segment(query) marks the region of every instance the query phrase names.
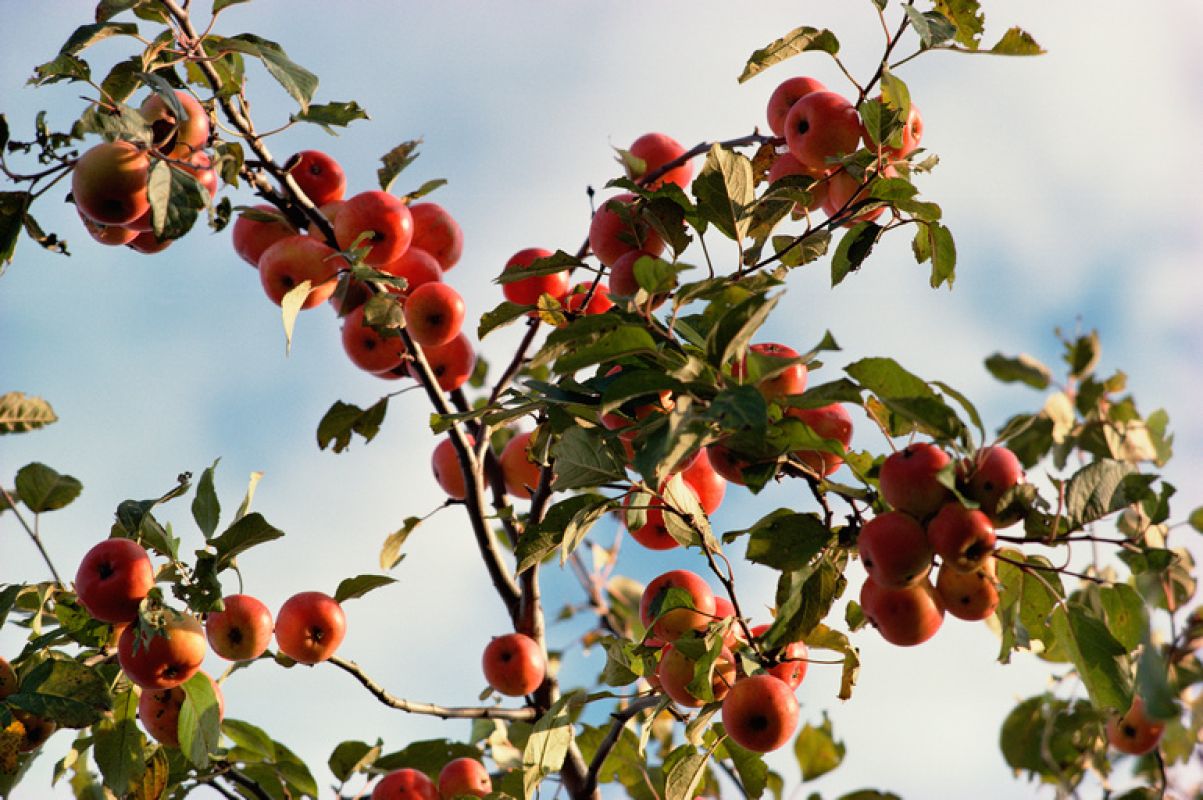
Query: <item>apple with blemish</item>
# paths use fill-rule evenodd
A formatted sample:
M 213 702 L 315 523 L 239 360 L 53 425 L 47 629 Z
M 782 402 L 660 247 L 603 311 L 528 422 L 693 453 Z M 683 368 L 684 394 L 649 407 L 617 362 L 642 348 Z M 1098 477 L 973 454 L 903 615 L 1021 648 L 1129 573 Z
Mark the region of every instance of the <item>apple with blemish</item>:
M 450 285 L 440 282 L 422 284 L 411 292 L 405 302 L 403 312 L 407 330 L 414 341 L 424 347 L 437 347 L 448 343 L 460 333 L 465 317 L 465 304 L 461 295 Z
M 925 578 L 930 569 L 933 555 L 933 550 L 923 526 L 908 514 L 897 510 L 880 514 L 865 523 L 858 535 L 857 547 L 866 571 L 877 584 L 889 588 L 903 588 L 914 585 Z
M 994 527 L 987 516 L 981 510 L 965 508 L 958 500 L 944 504 L 926 527 L 928 538 L 935 552 L 946 565 L 963 572 L 975 570 L 994 550 L 996 539 Z
M 192 616 L 176 614 L 167 621 L 160 634 L 139 641 L 140 626 L 131 624 L 124 629 L 118 642 L 118 661 L 122 669 L 133 683 L 147 690 L 169 689 L 182 684 L 198 671 L 206 654 L 206 638 L 201 624 Z
M 253 660 L 263 654 L 270 645 L 273 632 L 273 618 L 267 606 L 255 597 L 244 594 L 235 594 L 223 598 L 223 610 L 209 613 L 205 620 L 206 635 L 210 646 L 216 654 L 225 659 L 233 661 Z

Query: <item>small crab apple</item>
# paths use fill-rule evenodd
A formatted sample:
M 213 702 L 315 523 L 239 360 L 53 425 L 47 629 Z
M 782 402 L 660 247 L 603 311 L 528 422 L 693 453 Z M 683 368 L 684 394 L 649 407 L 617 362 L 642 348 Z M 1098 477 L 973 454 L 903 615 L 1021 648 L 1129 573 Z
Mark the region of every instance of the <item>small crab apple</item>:
M 845 170 L 840 168 L 825 179 L 827 188 L 822 205 L 824 213 L 829 217 L 833 218 L 848 211 L 853 207 L 869 199 L 869 178 L 858 179 Z M 882 216 L 886 209 L 885 205 L 880 205 L 848 219 L 843 223 L 845 227 L 862 222 L 871 222 Z
M 704 631 L 715 616 L 715 598 L 708 584 L 699 575 L 687 570 L 672 570 L 653 579 L 644 590 L 640 607 L 641 621 L 652 635 L 665 641 L 675 640 L 689 631 Z M 692 607 L 677 606 L 661 612 L 672 590 L 679 590 L 687 595 Z
M 1113 717 L 1106 723 L 1106 733 L 1109 744 L 1121 752 L 1133 755 L 1142 755 L 1152 751 L 1159 744 L 1165 729 L 1164 722 L 1154 720 L 1147 715 L 1143 698 L 1134 694 L 1130 707 L 1124 714 Z
M 475 351 L 466 335 L 462 331 L 446 344 L 423 348 L 423 352 L 441 390 L 445 392 L 453 391 L 463 385 L 472 374 L 476 361 Z M 410 375 L 418 375 L 414 367 L 410 364 Z
M 509 440 L 498 458 L 502 471 L 507 492 L 512 496 L 522 499 L 530 499 L 533 490 L 539 485 L 542 467 L 531 458 L 530 445 L 533 432 L 521 432 Z
M 821 207 L 826 200 L 828 183 L 825 179 L 825 171 L 808 168 L 800 162 L 789 151 L 778 155 L 767 173 L 767 179 L 770 185 L 790 176 L 802 176 L 810 178 L 814 181 L 808 188 L 810 202 L 806 205 L 805 210 L 814 211 Z M 794 213 L 801 213 L 802 209 L 799 204 L 795 204 Z
M 677 646 L 669 642 L 662 648 L 657 673 L 662 691 L 679 705 L 691 708 L 700 708 L 708 701 L 694 694 L 688 687 L 694 679 L 697 660 L 688 656 Z M 736 680 L 736 667 L 734 655 L 727 647 L 723 647 L 714 663 L 711 679 L 711 692 L 715 701 L 722 700 Z M 699 641 L 698 646 L 704 647 Z
M 475 758 L 461 757 L 448 762 L 441 770 L 438 777 L 438 793 L 443 800 L 451 800 L 457 797 L 470 795 L 478 797 L 484 797 L 492 792 L 493 788 L 491 777 L 482 763 Z
M 465 480 L 452 439 L 448 436 L 442 439 L 435 448 L 432 455 L 432 470 L 436 480 L 445 493 L 454 500 L 465 500 L 467 493 Z M 475 446 L 475 438 L 468 434 L 467 440 L 470 446 Z
M 294 162 L 289 172 L 303 193 L 317 206 L 323 206 L 329 203 L 342 200 L 346 190 L 347 183 L 345 173 L 340 164 L 326 153 L 316 150 L 304 150 L 293 156 Z
M 879 478 L 881 494 L 889 505 L 898 510 L 904 511 L 921 520 L 935 513 L 951 497 L 951 493 L 938 479 L 938 474 L 951 460 L 948 454 L 934 444 L 917 442 L 888 456 L 881 465 Z
M 722 703 L 722 720 L 728 734 L 735 743 L 754 752 L 764 753 L 779 749 L 791 738 L 797 726 L 799 714 L 799 705 L 792 688 L 777 677 L 767 674 L 757 674 L 737 680 Z
M 989 557 L 972 571 L 962 572 L 945 563 L 940 567 L 935 586 L 936 592 L 947 612 L 958 618 L 969 621 L 981 621 L 991 616 L 1000 602 L 995 573 L 995 562 L 993 557 Z
M 420 248 L 436 258 L 443 271 L 451 269 L 460 259 L 463 247 L 463 234 L 460 226 L 446 210 L 436 203 L 426 202 L 414 204 L 409 207 L 413 217 L 414 235 L 410 246 Z
M 899 646 L 914 646 L 927 641 L 937 632 L 943 621 L 945 610 L 940 598 L 928 580 L 923 580 L 911 587 L 900 589 L 892 589 L 879 585 L 870 577 L 865 580 L 860 593 L 860 602 L 865 618 L 876 627 L 885 640 Z
M 968 572 L 977 568 L 993 551 L 996 540 L 994 528 L 987 516 L 979 510 L 967 508 L 956 500 L 945 504 L 927 524 L 927 535 L 932 547 L 946 565 L 963 572 Z
M 732 449 L 718 441 L 707 446 L 706 451 L 711 465 L 717 473 L 728 481 L 740 485 L 746 485 L 744 471 L 748 468 L 756 465 L 756 463 L 735 453 Z
M 850 414 L 842 404 L 835 403 L 817 408 L 788 408 L 785 415 L 801 420 L 819 436 L 838 441 L 847 449 L 851 444 L 853 424 Z M 812 450 L 798 450 L 792 455 L 814 472 L 823 477 L 831 475 L 843 464 L 843 459 L 835 454 Z
M 153 254 L 163 251 L 173 243 L 174 239 L 160 239 L 151 231 L 145 231 L 140 233 L 128 242 L 126 246 L 135 251 L 144 254 Z
M 344 349 L 352 363 L 361 369 L 376 374 L 395 369 L 403 363 L 406 351 L 404 343 L 400 336 L 384 336 L 364 322 L 365 306 L 361 305 L 348 313 L 343 320 L 341 338 Z
M 511 633 L 493 638 L 483 652 L 482 667 L 486 680 L 493 689 L 504 695 L 517 697 L 531 694 L 542 684 L 546 674 L 546 659 L 540 647 L 532 638 L 521 633 Z
M 10 662 L 4 658 L 0 658 L 0 700 L 16 692 L 18 685 L 18 679 L 15 671 Z
M 922 138 L 924 127 L 922 116 L 917 106 L 912 102 L 909 107 L 908 115 L 901 133 L 902 141 L 900 146 L 894 147 L 882 144 L 882 155 L 891 160 L 902 159 L 917 149 Z M 876 146 L 866 131 L 864 138 L 864 143 L 867 148 L 875 150 Z
M 663 133 L 647 133 L 637 138 L 628 150 L 629 154 L 644 162 L 642 170 L 638 170 L 629 162 L 625 163 L 628 175 L 633 180 L 639 181 L 646 175 L 657 171 L 665 165 L 685 155 L 686 150 L 679 142 Z M 687 161 L 672 168 L 646 186 L 651 189 L 656 189 L 667 183 L 672 183 L 686 189 L 689 185 L 693 174 L 692 162 Z
M 966 495 L 979 503 L 981 509 L 991 520 L 997 529 L 1008 527 L 1022 519 L 1022 513 L 1010 513 L 1008 509 L 999 507 L 1004 494 L 1024 481 L 1024 470 L 1017 456 L 1009 449 L 1000 444 L 980 449 L 974 458 L 962 461 L 958 466 L 958 477 Z
M 232 241 L 235 252 L 250 265 L 257 268 L 261 256 L 270 246 L 283 239 L 297 235 L 298 231 L 281 216 L 281 212 L 276 207 L 266 204 L 252 206 L 252 210 L 273 216 L 274 221 L 261 221 L 244 214 L 239 215 L 232 227 Z
M 347 199 L 334 221 L 334 230 L 340 249 L 347 250 L 364 234 L 369 234 L 358 246 L 371 246 L 363 261 L 375 267 L 398 259 L 410 246 L 413 234 L 413 222 L 410 210 L 400 199 L 384 191 L 370 190 L 355 195 Z
M 708 451 L 702 448 L 687 467 L 681 471 L 682 478 L 694 492 L 707 515 L 713 514 L 720 506 L 726 491 L 727 481 L 712 465 Z
M 902 588 L 915 585 L 925 577 L 930 569 L 933 552 L 924 529 L 914 518 L 903 512 L 892 511 L 878 515 L 865 524 L 858 535 L 857 546 L 866 571 L 877 584 L 889 588 Z
M 172 747 L 179 747 L 179 716 L 186 698 L 186 691 L 181 685 L 170 689 L 142 691 L 138 704 L 138 717 L 147 733 L 162 744 Z M 218 684 L 206 672 L 200 672 L 210 683 L 218 702 L 219 719 L 224 718 L 224 696 Z
M 119 225 L 104 225 L 94 222 L 80 212 L 79 217 L 85 228 L 94 240 L 106 245 L 115 246 L 127 244 L 138 235 L 138 231 Z
M 413 340 L 424 347 L 434 347 L 448 343 L 460 332 L 465 316 L 465 306 L 462 296 L 450 285 L 440 282 L 421 285 L 410 293 L 404 305 L 404 315 L 406 326 Z
M 807 672 L 809 651 L 807 645 L 800 640 L 789 644 L 782 648 L 779 655 L 779 663 L 766 669 L 767 673 L 776 677 L 784 682 L 792 689 L 797 689 L 804 679 Z M 771 627 L 768 623 L 753 627 L 750 631 L 753 636 L 758 638 L 763 636 Z
M 423 285 L 442 282 L 442 271 L 437 260 L 425 250 L 412 246 L 397 259 L 379 267 L 380 271 L 406 280 L 405 289 L 389 289 L 402 297 L 406 297 Z
M 664 243 L 660 236 L 645 223 L 629 217 L 635 212 L 632 206 L 637 197 L 626 192 L 604 201 L 592 218 L 589 233 L 590 249 L 605 266 L 612 267 L 624 255 L 636 249 L 657 256 L 664 250 Z
M 176 614 L 165 624 L 161 635 L 153 636 L 147 640 L 138 641 L 138 626 L 131 624 L 124 629 L 118 642 L 118 660 L 122 669 L 133 683 L 147 690 L 154 690 L 172 688 L 186 681 L 198 671 L 206 653 L 206 639 L 200 623 L 192 616 Z
M 145 548 L 133 540 L 121 538 L 109 538 L 92 547 L 82 560 L 75 577 L 75 587 L 79 601 L 93 618 L 110 623 L 130 622 L 137 617 L 138 607 L 154 585 L 154 569 Z
M 766 399 L 778 399 L 786 396 L 801 394 L 805 390 L 808 373 L 807 365 L 794 362 L 770 377 L 758 380 L 757 388 Z M 800 354 L 794 349 L 780 343 L 758 343 L 750 346 L 749 350 L 757 355 L 774 359 L 786 360 L 799 358 Z M 746 374 L 746 358 L 736 361 L 732 366 L 732 375 L 741 382 Z M 774 368 L 768 365 L 766 371 Z
M 72 169 L 72 198 L 79 212 L 96 223 L 104 225 L 125 225 L 132 222 L 150 211 L 147 191 L 147 182 L 150 163 L 146 152 L 130 142 L 118 140 L 96 145 L 83 154 Z
M 390 772 L 382 778 L 373 789 L 370 800 L 439 800 L 438 790 L 428 776 L 416 769 L 407 767 Z
M 629 495 L 623 501 L 624 513 L 623 517 L 624 523 L 632 537 L 640 544 L 649 550 L 668 550 L 680 546 L 679 542 L 670 535 L 664 521 L 662 508 L 663 504 L 660 498 L 653 496 L 646 496 L 646 508 L 642 508 L 644 524 L 632 526 L 626 515 L 635 495 Z
M 175 97 L 188 118 L 178 121 L 175 113 L 164 98 L 156 93 L 149 95 L 140 106 L 140 114 L 151 127 L 154 146 L 157 151 L 171 158 L 186 159 L 204 147 L 209 138 L 210 126 L 208 114 L 199 101 L 186 91 L 175 91 Z
M 298 234 L 277 241 L 265 250 L 258 261 L 260 278 L 265 292 L 275 304 L 280 305 L 287 294 L 306 280 L 311 284 L 309 294 L 301 305 L 302 309 L 311 309 L 329 299 L 336 287 L 338 270 L 346 265 L 346 261 L 332 248 L 309 236 Z
M 769 127 L 776 136 L 784 136 L 785 121 L 789 111 L 797 101 L 811 93 L 826 91 L 826 86 L 814 78 L 799 76 L 785 80 L 779 84 L 770 96 L 767 106 L 767 119 Z
M 547 294 L 558 300 L 562 299 L 568 291 L 569 279 L 568 271 L 564 270 L 547 275 L 533 276 L 502 284 L 502 292 L 505 298 L 511 302 L 522 305 L 536 305 L 542 295 Z M 518 269 L 528 267 L 535 262 L 553 255 L 551 251 L 540 248 L 526 248 L 515 253 L 505 264 L 504 270 Z
M 333 655 L 343 640 L 346 630 L 345 615 L 341 606 L 334 598 L 317 591 L 306 591 L 294 595 L 283 604 L 276 617 L 275 636 L 280 651 L 299 663 L 311 665 L 327 660 Z
M 206 636 L 213 651 L 222 658 L 233 661 L 254 660 L 264 653 L 270 644 L 273 631 L 273 620 L 269 608 L 255 597 L 244 594 L 235 594 L 223 598 L 224 610 L 209 613 L 205 620 Z
M 186 165 L 179 168 L 196 178 L 205 189 L 210 199 L 215 198 L 218 188 L 218 177 L 216 172 L 212 167 L 212 162 L 208 154 L 202 151 L 198 151 L 189 158 Z
M 615 296 L 622 297 L 633 297 L 639 292 L 640 288 L 634 272 L 635 264 L 643 257 L 655 258 L 657 256 L 643 250 L 632 250 L 623 254 L 609 266 L 609 275 L 608 282 L 610 293 Z M 654 309 L 660 307 L 669 295 L 663 293 L 655 295 L 650 298 L 650 307 Z
M 825 170 L 829 168 L 828 159 L 841 157 L 857 150 L 863 130 L 860 118 L 855 107 L 841 95 L 826 90 L 808 93 L 792 105 L 784 122 L 784 134 L 790 153 L 803 165 L 814 170 Z
M 591 282 L 578 283 L 564 298 L 563 303 L 565 310 L 569 312 L 588 316 L 604 313 L 614 306 L 609 296 L 609 290 L 605 284 L 598 284 L 594 287 Z

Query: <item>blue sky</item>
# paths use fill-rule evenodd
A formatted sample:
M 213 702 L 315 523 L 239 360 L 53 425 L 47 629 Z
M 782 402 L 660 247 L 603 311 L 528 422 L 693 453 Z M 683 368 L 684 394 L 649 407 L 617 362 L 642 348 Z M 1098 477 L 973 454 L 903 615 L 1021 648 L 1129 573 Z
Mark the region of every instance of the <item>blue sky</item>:
M 1202 503 L 1203 429 L 1199 416 L 1203 242 L 1203 193 L 1190 147 L 1203 122 L 1202 65 L 1195 42 L 1203 11 L 1186 0 L 1162 3 L 1137 15 L 1116 0 L 1080 5 L 1026 1 L 988 5 L 989 39 L 1020 23 L 1050 51 L 1043 58 L 1019 60 L 935 54 L 901 70 L 926 118 L 925 144 L 943 163 L 919 184 L 925 196 L 943 204 L 961 256 L 955 291 L 931 291 L 903 236 L 882 245 L 862 272 L 830 291 L 825 266 L 792 274 L 784 312 L 764 336 L 805 348 L 830 328 L 845 350 L 827 359 L 835 368 L 866 355 L 890 354 L 922 376 L 951 382 L 977 401 L 991 427 L 1043 401 L 1035 392 L 994 384 L 980 364 L 994 350 L 1057 360 L 1054 327 L 1100 329 L 1104 370 L 1123 368 L 1144 412 L 1163 406 L 1171 416 L 1178 455 L 1165 476 L 1179 487 L 1178 518 Z M 3 440 L 0 481 L 35 459 L 81 478 L 86 488 L 78 503 L 41 521 L 49 549 L 64 573 L 106 532 L 120 500 L 158 496 L 186 469 L 197 474 L 219 456 L 218 490 L 229 517 L 252 470 L 265 472 L 254 506 L 289 536 L 242 558 L 248 588 L 275 608 L 297 590 L 333 590 L 341 577 L 375 570 L 379 544 L 406 516 L 430 512 L 441 499 L 427 465 L 435 439 L 425 427 L 428 409 L 417 392 L 395 399 L 380 438 L 336 457 L 314 445 L 315 423 L 337 398 L 363 405 L 396 388 L 357 371 L 342 354 L 334 314 L 324 307 L 303 315 L 287 359 L 278 314 L 223 234 L 199 229 L 157 258 L 93 244 L 61 197 L 65 188 L 46 197 L 37 218 L 72 241 L 72 258 L 51 257 L 24 241 L 0 284 L 1 387 L 47 397 L 63 421 L 42 432 Z M 477 316 L 501 299 L 491 280 L 511 253 L 530 246 L 573 249 L 588 229 L 587 185 L 600 188 L 615 171 L 611 150 L 649 131 L 664 131 L 686 144 L 750 133 L 778 80 L 807 73 L 847 92 L 835 67 L 817 54 L 800 57 L 741 86 L 735 81 L 749 52 L 802 23 L 834 28 L 852 69 L 862 76 L 881 39 L 871 4 L 762 2 L 742 16 L 728 3 L 400 3 L 371 0 L 350 4 L 258 0 L 226 11 L 219 33 L 260 32 L 322 77 L 319 101 L 357 99 L 373 117 L 336 138 L 299 126 L 270 142 L 277 157 L 317 146 L 342 161 L 354 190 L 373 188 L 378 156 L 402 140 L 424 137 L 422 155 L 396 185 L 402 192 L 436 176 L 450 180 L 433 198 L 457 216 L 467 234 L 463 260 L 448 276 Z M 935 640 L 913 651 L 890 648 L 868 630 L 855 636 L 865 664 L 852 702 L 835 700 L 839 670 L 814 666 L 800 692 L 804 719 L 815 722 L 826 709 L 850 751 L 843 767 L 812 785 L 827 796 L 863 786 L 887 787 L 906 797 L 937 797 L 956 784 L 983 798 L 1031 797 L 1033 787 L 1012 779 L 996 748 L 998 725 L 1016 699 L 1045 689 L 1049 673 L 1031 657 L 1001 668 L 989 629 L 950 619 Z M 462 518 L 447 510 L 412 536 L 394 586 L 348 604 L 349 633 L 343 651 L 400 696 L 450 704 L 470 701 L 482 687 L 478 656 L 489 636 L 507 630 Z M 268 727 L 322 772 L 330 751 L 341 739 L 382 737 L 390 750 L 416 738 L 466 736 L 468 726 L 388 712 L 335 668 L 281 670 L 261 664 L 227 683 L 228 713 Z M 91 13 L 91 3 L 63 0 L 50 11 L 32 4 L 6 4 L 0 56 L 0 109 L 20 139 L 39 108 L 64 127 L 82 110 L 78 88 L 34 91 L 23 82 Z M 0 519 L 0 582 L 45 577 L 43 567 L 9 515 Z M 720 530 L 740 528 L 780 504 L 802 502 L 792 486 L 755 498 L 734 487 L 714 521 Z M 251 76 L 255 116 L 270 129 L 290 111 L 286 97 L 257 69 Z M 697 556 L 639 554 L 627 547 L 621 568 L 641 581 L 681 564 L 703 568 Z M 747 567 L 739 572 L 741 597 L 754 608 L 772 603 L 772 576 Z M 25 797 L 44 797 L 49 765 L 68 745 L 62 734 L 53 740 Z M 502 364 L 515 333 L 507 329 L 486 340 L 485 357 Z M 200 542 L 183 504 L 165 512 L 191 547 Z M 551 574 L 552 609 L 576 599 L 570 581 Z M 568 676 L 585 682 L 600 664 L 573 651 Z M 792 756 L 777 753 L 772 761 L 794 787 L 799 777 Z M 123 56 L 121 43 L 104 43 L 94 53 L 105 64 Z M 568 645 L 574 630 L 552 628 L 553 645 Z M 858 445 L 876 445 L 859 416 Z M 244 189 L 228 193 L 235 204 L 252 201 Z M 5 631 L 0 652 L 19 647 Z

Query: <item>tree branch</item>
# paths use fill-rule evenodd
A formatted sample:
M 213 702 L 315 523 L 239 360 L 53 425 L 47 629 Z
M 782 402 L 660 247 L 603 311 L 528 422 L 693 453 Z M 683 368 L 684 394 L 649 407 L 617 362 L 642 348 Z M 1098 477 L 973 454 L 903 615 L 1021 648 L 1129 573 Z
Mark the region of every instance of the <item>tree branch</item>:
M 27 533 L 37 548 L 50 571 L 56 583 L 65 588 L 68 587 L 61 578 L 46 549 L 38 533 L 27 522 L 17 508 L 15 500 L 5 487 L 0 486 L 0 494 L 4 499 L 17 520 Z
M 592 793 L 597 791 L 599 773 L 608 755 L 618 741 L 624 728 L 631 719 L 643 711 L 657 705 L 662 698 L 658 695 L 652 695 L 634 701 L 627 707 L 611 714 L 612 723 L 605 737 L 599 746 L 588 768 L 581 790 L 586 793 Z

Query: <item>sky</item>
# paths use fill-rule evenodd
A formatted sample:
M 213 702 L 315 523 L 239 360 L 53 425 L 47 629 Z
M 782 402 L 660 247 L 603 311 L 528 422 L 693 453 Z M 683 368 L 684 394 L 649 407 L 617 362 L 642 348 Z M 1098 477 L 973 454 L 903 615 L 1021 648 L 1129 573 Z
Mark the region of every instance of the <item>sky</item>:
M 1039 392 L 993 382 L 981 363 L 992 352 L 1030 353 L 1054 366 L 1060 353 L 1054 329 L 1100 331 L 1103 373 L 1123 368 L 1142 411 L 1168 410 L 1177 451 L 1164 476 L 1178 487 L 1175 520 L 1203 502 L 1203 424 L 1200 420 L 1203 284 L 1203 190 L 1189 146 L 1203 122 L 1203 61 L 1195 41 L 1203 9 L 1187 0 L 1168 0 L 1134 14 L 1131 5 L 1105 0 L 1090 5 L 1020 1 L 986 5 L 989 42 L 1015 23 L 1029 30 L 1049 52 L 1033 60 L 932 54 L 899 70 L 927 124 L 923 145 L 942 158 L 937 171 L 918 180 L 924 197 L 942 204 L 960 254 L 955 290 L 932 290 L 902 236 L 882 244 L 861 272 L 831 291 L 825 264 L 792 272 L 783 308 L 762 337 L 806 348 L 830 329 L 844 350 L 826 359 L 835 368 L 868 355 L 890 355 L 921 376 L 948 381 L 975 399 L 991 428 L 1044 402 Z M 298 590 L 332 591 L 342 577 L 378 570 L 378 546 L 407 516 L 430 513 L 442 500 L 429 468 L 428 406 L 417 391 L 395 398 L 379 438 L 338 455 L 316 448 L 314 430 L 325 409 L 339 399 L 365 406 L 398 387 L 356 370 L 342 354 L 336 317 L 327 306 L 302 315 L 288 357 L 278 313 L 224 234 L 199 229 L 156 258 L 94 244 L 53 190 L 35 210 L 40 223 L 70 239 L 72 257 L 51 256 L 24 240 L 0 284 L 0 391 L 21 391 L 50 399 L 61 421 L 39 433 L 5 437 L 0 448 L 0 483 L 29 461 L 42 461 L 84 482 L 78 502 L 40 521 L 50 555 L 68 576 L 86 549 L 106 535 L 119 501 L 159 496 L 186 470 L 197 475 L 218 457 L 217 486 L 227 523 L 253 471 L 264 472 L 253 506 L 288 536 L 240 558 L 247 589 L 275 608 Z M 257 0 L 227 10 L 217 32 L 253 31 L 281 43 L 294 60 L 322 76 L 318 102 L 356 99 L 372 116 L 336 137 L 299 125 L 270 140 L 278 159 L 305 148 L 322 148 L 344 164 L 352 192 L 374 187 L 378 156 L 405 139 L 423 138 L 421 156 L 395 185 L 402 193 L 436 177 L 450 181 L 434 197 L 465 229 L 464 258 L 447 276 L 477 316 L 501 300 L 493 278 L 510 255 L 523 247 L 575 249 L 588 227 L 588 186 L 600 189 L 616 170 L 612 148 L 659 130 L 686 144 L 741 136 L 764 124 L 764 104 L 779 80 L 806 73 L 848 93 L 833 63 L 817 53 L 798 57 L 740 86 L 736 80 L 749 53 L 802 23 L 834 29 L 854 74 L 865 75 L 882 40 L 871 3 L 762 1 L 746 14 L 723 2 L 424 4 L 364 0 L 338 8 L 311 0 Z M 892 648 L 869 630 L 853 635 L 864 664 L 853 700 L 837 701 L 838 668 L 814 666 L 799 692 L 803 720 L 817 723 L 826 711 L 849 752 L 841 769 L 805 785 L 788 751 L 771 756 L 793 797 L 878 786 L 909 798 L 945 797 L 951 785 L 984 800 L 1032 797 L 1038 789 L 1010 774 L 996 746 L 999 725 L 1016 700 L 1047 689 L 1051 672 L 1029 655 L 1002 668 L 990 629 L 950 618 L 936 638 L 918 649 Z M 466 521 L 453 510 L 438 513 L 409 539 L 394 585 L 347 604 L 348 634 L 341 651 L 399 696 L 444 704 L 470 703 L 484 685 L 478 658 L 489 637 L 509 630 L 478 560 Z M 388 711 L 337 668 L 281 670 L 266 663 L 238 673 L 225 685 L 228 714 L 264 726 L 306 759 L 326 788 L 325 760 L 338 741 L 382 737 L 387 751 L 419 738 L 466 738 L 468 725 Z M 0 42 L 0 107 L 17 139 L 28 136 L 35 111 L 48 109 L 52 126 L 67 127 L 83 108 L 78 86 L 34 91 L 24 81 L 91 13 L 92 3 L 62 0 L 52 6 L 6 2 Z M 719 531 L 742 528 L 779 505 L 808 502 L 790 485 L 754 497 L 735 486 L 713 521 Z M 47 579 L 46 569 L 10 514 L 0 517 L 0 582 Z M 620 569 L 641 582 L 677 566 L 704 570 L 697 554 L 643 554 L 631 546 L 622 553 Z M 253 110 L 263 129 L 286 120 L 290 102 L 260 70 L 251 70 Z M 580 628 L 562 624 L 549 631 L 552 646 L 569 648 L 565 676 L 588 683 L 603 662 L 572 644 Z M 768 571 L 745 566 L 736 572 L 743 601 L 767 616 L 774 583 Z M 50 766 L 70 742 L 62 733 L 52 740 L 20 798 L 45 797 Z M 569 576 L 546 570 L 550 611 L 582 600 Z M 163 509 L 188 550 L 201 544 L 184 502 Z M 517 328 L 487 338 L 483 356 L 503 365 Z M 125 57 L 127 44 L 114 40 L 94 48 L 98 64 Z M 860 416 L 854 446 L 879 446 Z M 12 629 L 0 632 L 0 654 L 20 649 Z M 226 192 L 235 204 L 254 202 L 245 188 Z M 734 248 L 712 243 L 712 256 L 731 261 Z

